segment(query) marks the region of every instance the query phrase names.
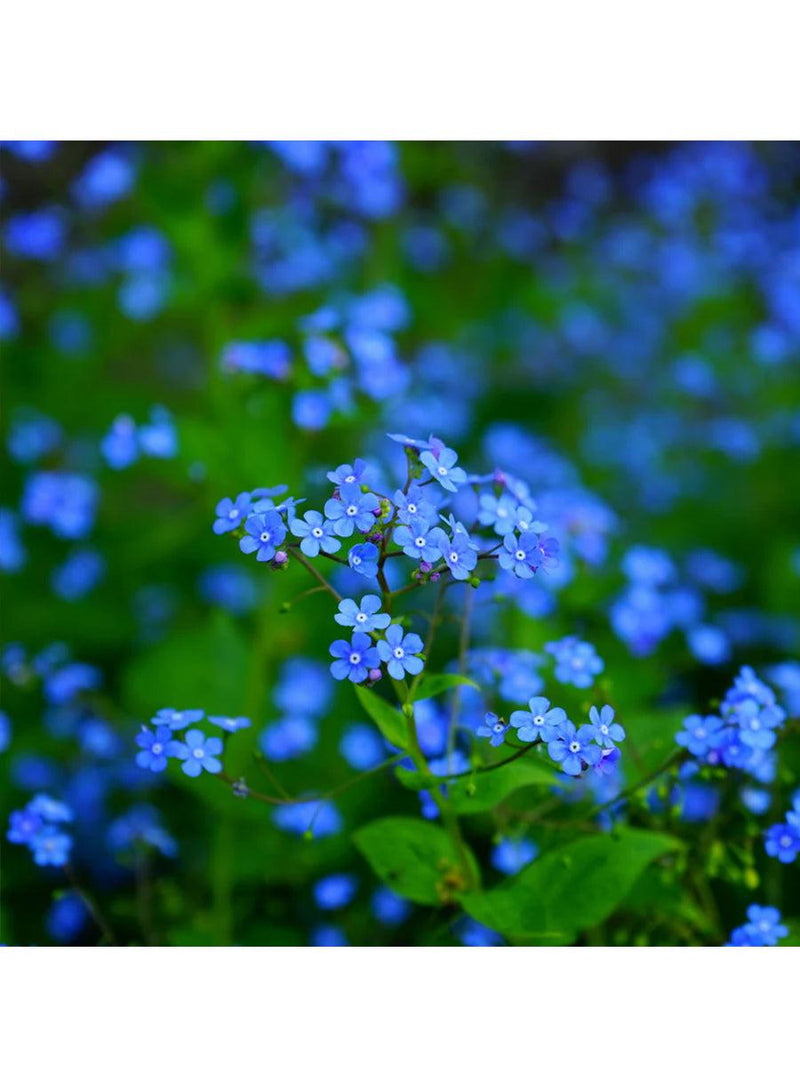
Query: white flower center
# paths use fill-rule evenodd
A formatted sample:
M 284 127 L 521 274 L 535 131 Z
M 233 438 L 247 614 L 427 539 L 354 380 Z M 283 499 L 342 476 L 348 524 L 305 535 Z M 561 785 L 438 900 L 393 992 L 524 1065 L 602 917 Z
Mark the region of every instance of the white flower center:
M 163 750 L 163 744 L 157 742 L 153 743 L 150 751 L 156 755 L 160 755 Z
M 420 548 L 424 547 L 426 542 L 424 537 L 421 536 L 416 538 L 414 542 L 417 547 Z
M 352 651 L 349 657 L 349 661 L 351 665 L 355 666 L 361 664 L 361 654 L 356 651 Z
M 537 715 L 533 717 L 533 724 L 536 726 L 543 726 L 545 722 L 543 715 Z
M 357 508 L 355 504 L 350 504 L 346 509 L 347 516 L 354 517 L 357 513 Z
M 417 505 L 414 503 L 407 503 L 407 509 L 408 513 L 414 515 L 417 511 Z
M 314 527 L 312 530 L 312 534 L 315 538 L 319 538 L 323 536 L 323 530 L 319 527 Z
M 454 552 L 450 552 L 449 559 L 451 563 L 457 563 L 459 558 L 458 553 Z
M 269 542 L 271 537 L 271 533 L 265 531 L 260 534 L 260 541 L 265 544 Z
M 354 483 L 356 479 L 355 475 L 353 474 L 349 474 L 345 479 L 345 483 Z
M 525 558 L 525 552 L 521 549 L 517 549 L 515 553 L 515 558 L 519 561 L 523 561 Z
M 580 743 L 576 741 L 572 741 L 569 745 L 569 749 L 571 753 L 576 754 L 580 751 Z
M 446 467 L 440 465 L 437 471 L 440 476 L 444 476 L 448 473 Z
M 365 623 L 367 619 L 367 615 L 359 610 L 355 618 L 357 623 Z
M 193 756 L 197 759 L 202 759 L 205 753 L 202 747 L 195 747 L 192 752 Z
M 361 557 L 355 555 L 353 556 L 352 557 L 352 563 L 355 567 L 356 566 L 360 565 L 361 561 Z
M 600 730 L 603 735 L 608 735 L 609 730 L 607 725 L 603 724 L 600 726 Z
M 393 649 L 393 654 L 396 659 L 402 659 L 404 655 L 404 648 L 398 646 Z
M 234 508 L 228 514 L 229 519 L 233 520 L 239 517 L 239 511 Z

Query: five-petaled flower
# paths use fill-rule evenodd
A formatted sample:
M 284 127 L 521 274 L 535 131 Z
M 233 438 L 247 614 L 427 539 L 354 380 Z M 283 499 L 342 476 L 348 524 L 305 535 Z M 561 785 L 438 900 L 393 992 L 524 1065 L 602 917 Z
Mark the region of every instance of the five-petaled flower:
M 559 734 L 547 744 L 549 754 L 552 760 L 560 764 L 563 771 L 571 776 L 578 776 L 585 766 L 596 765 L 600 760 L 602 752 L 600 747 L 593 742 L 593 731 L 589 725 L 582 725 L 579 729 L 569 720 L 562 723 Z
M 347 679 L 355 683 L 360 683 L 366 680 L 371 669 L 378 668 L 380 659 L 378 651 L 368 634 L 358 631 L 353 634 L 351 642 L 340 639 L 333 642 L 328 650 L 335 659 L 330 666 L 331 673 L 336 680 Z
M 383 630 L 388 627 L 391 621 L 390 615 L 380 612 L 382 602 L 380 596 L 369 594 L 364 596 L 358 604 L 350 598 L 343 599 L 339 604 L 339 611 L 334 617 L 335 621 L 341 625 L 365 632 Z
M 413 676 L 419 674 L 423 668 L 423 660 L 417 655 L 423 650 L 423 641 L 415 632 L 404 634 L 402 626 L 398 624 L 393 624 L 387 629 L 385 639 L 378 642 L 377 648 L 380 659 L 386 663 L 389 675 L 395 679 L 402 679 L 406 671 Z
M 223 752 L 223 744 L 221 739 L 217 737 L 206 737 L 200 729 L 191 729 L 186 734 L 184 743 L 178 743 L 175 756 L 183 760 L 181 768 L 185 774 L 191 777 L 198 777 L 203 770 L 213 774 L 221 773 L 222 769 L 222 764 L 218 757 Z
M 589 712 L 590 726 L 594 734 L 595 742 L 602 748 L 611 749 L 615 748 L 617 742 L 625 740 L 625 732 L 622 726 L 614 720 L 615 710 L 609 705 L 604 705 L 599 712 L 596 706 L 592 706 Z
M 539 739 L 546 743 L 558 737 L 563 725 L 567 720 L 567 715 L 564 709 L 559 707 L 551 708 L 549 700 L 540 696 L 535 696 L 529 699 L 528 711 L 514 711 L 510 716 L 509 721 L 512 726 L 518 729 L 517 735 L 521 741 L 531 743 Z
M 290 530 L 297 537 L 302 538 L 300 545 L 301 551 L 310 558 L 317 557 L 321 549 L 326 554 L 336 553 L 341 546 L 341 542 L 334 534 L 334 524 L 330 521 L 326 520 L 320 512 L 311 510 L 305 513 L 302 519 L 295 517 L 290 523 Z
M 266 562 L 274 558 L 278 546 L 282 543 L 286 535 L 286 528 L 280 515 L 277 510 L 267 510 L 263 513 L 251 515 L 245 523 L 245 535 L 239 540 L 240 548 L 245 554 L 257 553 L 256 557 L 259 562 Z

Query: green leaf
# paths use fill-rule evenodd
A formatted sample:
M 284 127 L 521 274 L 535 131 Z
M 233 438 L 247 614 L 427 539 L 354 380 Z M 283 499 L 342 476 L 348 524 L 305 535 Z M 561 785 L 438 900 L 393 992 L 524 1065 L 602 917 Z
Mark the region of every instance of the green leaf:
M 377 876 L 399 894 L 420 904 L 438 906 L 452 899 L 463 885 L 460 880 L 458 856 L 450 835 L 440 827 L 417 819 L 401 817 L 390 817 L 377 820 L 364 826 L 354 834 L 354 842 Z M 478 868 L 473 855 L 468 850 L 468 858 L 477 879 Z
M 457 813 L 461 815 L 473 814 L 490 810 L 517 790 L 530 786 L 549 787 L 562 784 L 561 775 L 552 768 L 530 757 L 524 757 L 508 765 L 483 773 L 478 773 L 450 783 L 448 787 L 448 794 Z
M 463 908 L 476 919 L 508 937 L 566 943 L 572 941 L 580 931 L 599 924 L 609 917 L 622 902 L 649 863 L 680 846 L 680 842 L 668 836 L 640 830 L 626 829 L 613 834 L 585 837 L 549 853 L 528 866 L 502 886 L 486 892 L 466 895 L 462 898 Z
M 473 772 L 457 780 L 449 781 L 436 780 L 436 784 L 445 784 L 455 811 L 462 816 L 490 810 L 517 790 L 531 786 L 548 787 L 562 784 L 561 776 L 557 771 L 533 758 L 523 757 L 505 766 L 484 772 Z M 402 785 L 410 790 L 417 791 L 431 787 L 431 783 L 418 772 L 399 767 L 395 771 L 395 776 Z
M 393 745 L 405 750 L 408 745 L 407 722 L 402 713 L 368 688 L 356 684 L 355 691 L 360 703 L 369 716 L 376 724 L 385 738 Z
M 423 676 L 413 696 L 412 701 L 424 700 L 436 697 L 453 688 L 464 685 L 479 689 L 478 684 L 464 675 L 450 674 L 431 674 Z

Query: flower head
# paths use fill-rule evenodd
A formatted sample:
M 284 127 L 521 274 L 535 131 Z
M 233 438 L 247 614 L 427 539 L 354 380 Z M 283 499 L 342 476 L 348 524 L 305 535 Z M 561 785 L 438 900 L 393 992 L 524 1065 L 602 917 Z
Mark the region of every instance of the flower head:
M 373 594 L 368 594 L 363 597 L 359 603 L 349 598 L 343 599 L 339 604 L 339 612 L 333 617 L 341 626 L 350 627 L 360 631 L 369 632 L 386 629 L 392 620 L 389 614 L 380 612 L 381 604 L 381 598 Z
M 496 747 L 504 743 L 506 734 L 508 730 L 508 725 L 498 717 L 498 715 L 492 712 L 487 712 L 483 721 L 475 730 L 477 736 L 484 738 L 488 738 L 491 746 Z
M 213 525 L 213 531 L 219 535 L 236 529 L 244 521 L 251 507 L 251 497 L 249 492 L 243 492 L 236 497 L 235 501 L 227 497 L 220 500 L 216 507 L 216 512 L 217 517 Z
M 325 515 L 332 522 L 335 533 L 341 537 L 350 537 L 355 529 L 366 533 L 375 525 L 376 513 L 381 508 L 377 497 L 371 493 L 362 493 L 357 484 L 349 483 L 341 486 L 339 490 L 339 498 L 331 498 L 325 502 Z
M 335 553 L 341 546 L 341 542 L 334 534 L 334 523 L 325 519 L 320 512 L 312 510 L 305 513 L 303 519 L 296 517 L 290 521 L 290 530 L 296 536 L 302 538 L 300 546 L 302 552 L 310 558 L 317 557 L 320 551 L 330 554 Z
M 376 545 L 370 542 L 353 545 L 348 554 L 348 563 L 353 570 L 366 577 L 373 577 L 377 576 L 379 551 Z
M 431 449 L 425 450 L 420 454 L 420 460 L 433 478 L 444 488 L 452 492 L 457 491 L 457 486 L 465 483 L 467 478 L 464 470 L 456 465 L 458 458 L 457 453 L 443 444 L 440 440 L 431 437 L 430 444 Z
M 565 710 L 559 707 L 551 708 L 549 700 L 539 696 L 534 696 L 529 701 L 529 707 L 528 711 L 517 710 L 512 713 L 509 719 L 512 726 L 518 729 L 517 735 L 521 741 L 531 743 L 539 739 L 546 743 L 558 737 L 565 723 L 568 719 Z
M 173 730 L 167 725 L 159 725 L 155 731 L 143 727 L 141 732 L 136 736 L 136 743 L 141 749 L 136 756 L 136 763 L 139 767 L 156 773 L 164 771 L 167 767 L 167 760 L 171 757 L 182 757 L 179 749 L 182 745 L 173 739 Z
M 594 743 L 594 734 L 590 725 L 583 725 L 578 730 L 572 722 L 565 720 L 557 737 L 548 743 L 548 752 L 552 760 L 560 764 L 563 771 L 571 776 L 578 776 L 584 767 L 597 764 L 602 756 L 601 748 Z
M 391 624 L 387 630 L 385 639 L 378 642 L 377 650 L 381 660 L 387 663 L 387 669 L 391 678 L 402 679 L 406 671 L 413 676 L 419 674 L 423 668 L 423 661 L 418 655 L 423 649 L 422 639 L 415 633 L 404 634 L 402 626 L 398 624 Z
M 241 551 L 246 554 L 257 553 L 256 557 L 259 562 L 267 562 L 275 556 L 277 548 L 286 537 L 286 528 L 278 511 L 270 509 L 263 512 L 251 515 L 247 520 L 244 527 L 246 534 L 239 541 Z
M 347 679 L 355 683 L 361 683 L 367 679 L 370 669 L 377 668 L 380 662 L 379 654 L 368 634 L 358 631 L 353 634 L 351 642 L 337 640 L 332 643 L 329 649 L 330 654 L 335 658 L 330 667 L 331 673 L 336 680 Z
M 176 756 L 183 760 L 181 768 L 185 774 L 193 778 L 199 776 L 204 770 L 213 774 L 220 773 L 222 769 L 222 764 L 218 757 L 223 752 L 223 744 L 221 739 L 217 737 L 206 737 L 200 729 L 191 729 L 186 734 L 184 743 L 177 743 Z
M 611 749 L 615 748 L 617 742 L 625 740 L 625 731 L 619 723 L 614 721 L 615 711 L 610 705 L 604 705 L 599 712 L 596 706 L 591 707 L 589 713 L 590 723 L 594 736 L 595 742 L 602 748 Z

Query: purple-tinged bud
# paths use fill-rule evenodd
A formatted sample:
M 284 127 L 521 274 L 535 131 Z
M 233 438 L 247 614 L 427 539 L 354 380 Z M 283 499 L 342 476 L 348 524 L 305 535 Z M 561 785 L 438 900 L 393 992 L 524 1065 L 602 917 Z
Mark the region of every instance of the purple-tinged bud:
M 430 577 L 430 581 L 433 582 L 438 582 L 440 578 L 441 577 L 440 572 L 434 572 Z
M 288 556 L 286 552 L 281 550 L 282 551 L 277 551 L 272 561 L 273 566 L 280 567 L 284 566 L 288 561 Z
M 419 568 L 421 572 L 426 573 L 430 572 L 432 568 L 432 564 L 424 560 L 420 562 Z
M 371 685 L 379 681 L 382 677 L 382 671 L 378 668 L 374 668 L 369 670 L 368 675 L 368 680 Z
M 373 509 L 371 513 L 372 513 L 374 517 L 379 518 L 382 516 L 382 511 L 380 505 Z
M 371 535 L 371 539 L 377 544 L 381 543 L 383 539 L 383 535 L 381 532 L 377 532 Z

